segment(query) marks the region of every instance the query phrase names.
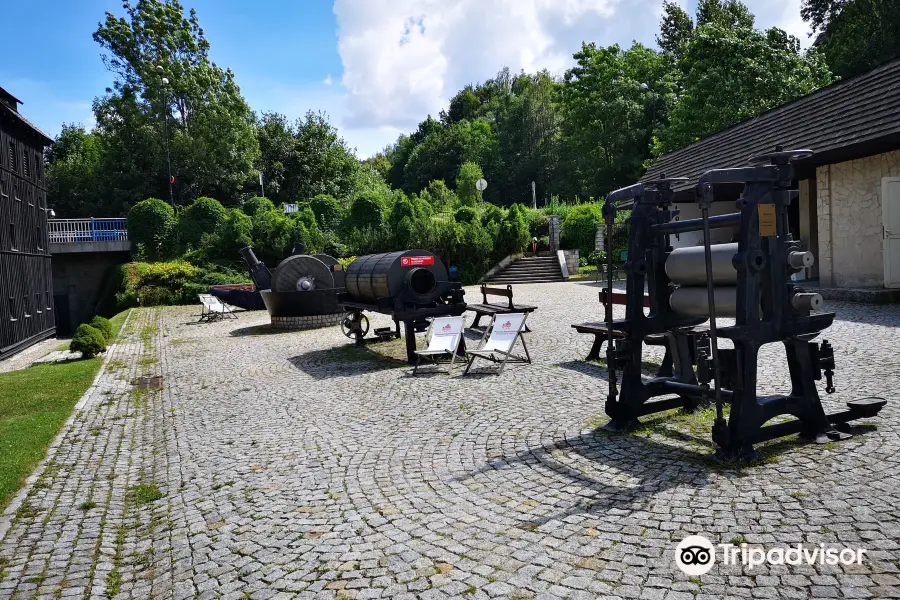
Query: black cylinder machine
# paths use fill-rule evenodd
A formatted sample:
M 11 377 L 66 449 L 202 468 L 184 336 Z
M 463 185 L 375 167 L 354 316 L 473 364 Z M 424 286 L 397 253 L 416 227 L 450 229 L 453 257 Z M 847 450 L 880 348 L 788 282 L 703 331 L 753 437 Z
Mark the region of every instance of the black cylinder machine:
M 324 254 L 311 255 L 295 254 L 281 261 L 272 273 L 265 264 L 259 261 L 250 247 L 245 247 L 241 252 L 271 319 L 272 326 L 278 328 L 303 329 L 336 325 L 344 319 L 345 313 L 337 300 L 337 295 L 344 285 L 344 273 L 340 264 L 335 258 Z
M 369 330 L 369 323 L 362 311 L 368 311 L 391 315 L 396 327 L 374 330 L 380 339 L 400 337 L 400 322 L 405 325 L 407 358 L 413 364 L 415 356 L 415 333 L 427 330 L 428 317 L 459 316 L 466 310 L 463 290 L 453 266 L 448 270 L 437 256 L 423 249 L 360 256 L 347 268 L 344 280 L 344 289 L 338 296 L 338 300 L 349 314 L 342 324 L 344 333 L 361 344 Z
M 795 173 L 791 161 L 812 155 L 808 150 L 783 151 L 777 147 L 775 152 L 751 158 L 754 166 L 709 171 L 702 175 L 695 191 L 702 218 L 677 221 L 672 209 L 673 185 L 687 180 L 662 178 L 618 190 L 608 196 L 604 208 L 607 236 L 611 248 L 616 211 L 631 208 L 624 321 L 612 319 L 612 255 L 607 256 L 606 328 L 609 387 L 605 410 L 611 420 L 607 428 L 615 431 L 634 427 L 641 416 L 680 407 L 692 409 L 702 402 L 714 401 L 717 410 L 711 433 L 719 458 L 729 460 L 754 457 L 753 444 L 794 433 L 821 443 L 849 437 L 849 420 L 874 417 L 886 403 L 882 398 L 866 398 L 848 403 L 848 410 L 826 415 L 815 382 L 825 376 L 827 393 L 833 393 L 834 353 L 829 341 L 812 341 L 832 324 L 836 314 L 822 311 L 822 297 L 793 283 L 791 275 L 812 264 L 813 256 L 792 239 L 788 225 L 788 207 L 798 193 L 789 189 Z M 757 396 L 759 349 L 767 343 L 783 343 L 792 387 L 787 395 Z M 642 353 L 648 336 L 665 336 L 668 355 L 655 379 L 642 378 Z M 715 184 L 744 183 L 735 213 L 711 217 L 708 210 L 716 199 Z M 703 246 L 672 249 L 670 234 L 702 230 Z M 710 244 L 711 229 L 738 227 L 738 243 Z M 796 419 L 765 426 L 779 415 L 792 415 Z M 735 325 L 718 327 L 719 317 L 734 317 Z M 720 337 L 731 340 L 733 348 L 719 348 Z M 723 410 L 724 401 L 732 405 L 726 422 Z M 649 297 L 649 311 L 645 313 L 645 286 Z

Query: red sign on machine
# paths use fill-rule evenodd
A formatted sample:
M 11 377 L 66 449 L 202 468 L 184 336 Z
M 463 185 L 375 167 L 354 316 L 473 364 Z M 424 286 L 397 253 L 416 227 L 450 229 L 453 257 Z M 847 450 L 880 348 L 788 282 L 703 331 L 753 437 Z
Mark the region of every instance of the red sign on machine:
M 401 266 L 408 267 L 413 266 L 434 265 L 434 256 L 410 256 L 408 257 L 401 257 Z

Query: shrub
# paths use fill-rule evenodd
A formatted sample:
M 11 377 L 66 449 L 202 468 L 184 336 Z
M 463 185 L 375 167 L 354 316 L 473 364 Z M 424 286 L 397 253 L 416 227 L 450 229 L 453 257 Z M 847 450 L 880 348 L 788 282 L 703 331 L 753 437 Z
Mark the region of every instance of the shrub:
M 549 216 L 539 210 L 531 209 L 526 209 L 524 214 L 529 230 L 529 234 L 533 237 L 540 237 L 549 235 Z
M 70 344 L 70 350 L 76 352 L 81 352 L 84 358 L 90 358 L 107 350 L 107 342 L 102 332 L 96 328 L 86 324 L 80 324 L 76 330 Z
M 582 254 L 587 255 L 593 250 L 597 229 L 602 225 L 602 214 L 598 204 L 591 203 L 576 206 L 570 211 L 561 225 L 561 242 L 571 249 L 579 249 Z
M 518 204 L 514 204 L 510 208 L 505 218 L 500 222 L 499 235 L 495 249 L 495 257 L 500 258 L 512 254 L 520 253 L 527 244 L 530 238 L 528 228 L 523 215 L 524 207 Z
M 319 228 L 325 231 L 334 231 L 338 229 L 344 216 L 344 212 L 340 202 L 330 195 L 324 194 L 319 194 L 310 203 L 310 207 L 313 213 Z
M 493 204 L 486 204 L 483 209 L 481 215 L 481 219 L 482 225 L 486 226 L 490 223 L 494 223 L 499 224 L 507 214 L 507 211 Z
M 458 199 L 455 193 L 449 189 L 443 180 L 432 180 L 429 184 L 420 194 L 420 198 L 430 203 L 435 209 L 440 210 L 451 207 L 457 203 Z
M 287 256 L 292 248 L 295 225 L 281 210 L 273 209 L 256 212 L 252 219 L 252 236 L 255 254 L 271 268 L 275 267 L 281 260 Z
M 477 205 L 479 197 L 479 193 L 475 185 L 477 181 L 483 177 L 483 173 L 479 165 L 473 162 L 465 162 L 460 167 L 456 182 L 456 193 L 459 198 L 460 203 L 465 206 L 473 206 Z
M 107 343 L 111 342 L 113 337 L 112 325 L 108 319 L 98 315 L 93 318 L 90 324 L 93 327 L 99 330 L 102 334 Z
M 208 197 L 199 197 L 192 204 L 184 209 L 179 216 L 178 225 L 181 243 L 186 246 L 195 248 L 199 246 L 203 235 L 217 233 L 225 220 L 228 213 L 219 201 Z
M 220 253 L 228 258 L 235 258 L 241 248 L 252 245 L 252 237 L 253 226 L 252 219 L 239 210 L 232 209 L 227 211 L 218 239 L 218 248 Z
M 475 208 L 467 206 L 461 206 L 454 214 L 455 220 L 459 223 L 472 223 L 478 221 L 478 214 Z
M 272 210 L 276 209 L 274 205 L 268 198 L 262 197 L 252 197 L 243 203 L 242 207 L 243 213 L 252 218 L 259 212 Z
M 129 237 L 138 248 L 138 253 L 143 252 L 149 259 L 158 259 L 165 255 L 169 249 L 168 246 L 171 242 L 171 236 L 175 221 L 174 211 L 171 206 L 159 199 L 150 198 L 133 205 L 128 214 L 128 227 Z
M 599 268 L 606 262 L 606 252 L 602 250 L 598 250 L 594 249 L 587 257 L 587 264 L 595 266 Z
M 384 207 L 380 196 L 373 192 L 364 192 L 352 203 L 347 220 L 347 224 L 350 229 L 382 228 L 384 224 Z
M 164 287 L 152 285 L 147 285 L 140 288 L 137 295 L 138 304 L 143 307 L 152 306 L 162 306 L 176 304 L 175 299 L 176 294 L 171 290 Z M 183 286 L 179 291 L 183 290 Z

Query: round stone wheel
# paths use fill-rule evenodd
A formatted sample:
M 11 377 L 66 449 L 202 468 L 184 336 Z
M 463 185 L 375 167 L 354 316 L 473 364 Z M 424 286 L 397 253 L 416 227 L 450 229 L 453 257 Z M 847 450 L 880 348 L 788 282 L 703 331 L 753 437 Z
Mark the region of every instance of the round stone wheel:
M 273 289 L 278 292 L 286 292 L 307 291 L 311 288 L 305 286 L 311 285 L 313 290 L 334 289 L 334 278 L 328 266 L 320 260 L 314 257 L 306 255 L 296 255 L 287 258 L 280 263 L 273 273 L 272 282 Z

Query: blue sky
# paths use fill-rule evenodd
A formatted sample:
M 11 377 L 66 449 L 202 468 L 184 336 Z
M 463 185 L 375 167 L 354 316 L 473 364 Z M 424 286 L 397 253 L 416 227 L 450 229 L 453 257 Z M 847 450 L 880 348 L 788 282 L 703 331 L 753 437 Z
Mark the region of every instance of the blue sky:
M 436 114 L 463 84 L 486 79 L 507 64 L 513 71 L 546 68 L 562 74 L 582 40 L 629 45 L 633 38 L 652 46 L 663 0 L 305 0 L 265 0 L 255 3 L 233 0 L 181 0 L 187 8 L 194 7 L 210 42 L 213 61 L 232 69 L 247 101 L 255 111 L 274 110 L 295 118 L 310 110 L 324 110 L 360 156 L 370 156 L 430 114 Z M 123 16 L 121 2 L 98 0 L 35 0 L 4 3 L 4 29 L 4 52 L 0 61 L 0 85 L 23 101 L 22 112 L 53 137 L 65 121 L 92 125 L 91 101 L 112 83 L 111 75 L 102 64 L 100 48 L 91 37 L 107 10 Z M 808 41 L 799 14 L 799 0 L 744 0 L 757 16 L 758 27 L 780 26 Z M 697 0 L 681 2 L 692 12 Z

